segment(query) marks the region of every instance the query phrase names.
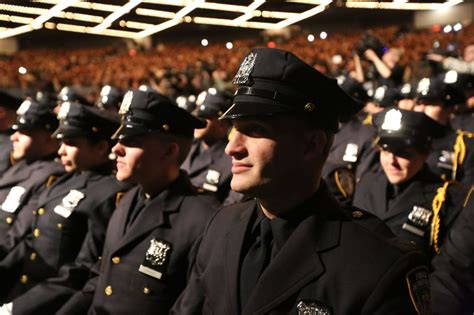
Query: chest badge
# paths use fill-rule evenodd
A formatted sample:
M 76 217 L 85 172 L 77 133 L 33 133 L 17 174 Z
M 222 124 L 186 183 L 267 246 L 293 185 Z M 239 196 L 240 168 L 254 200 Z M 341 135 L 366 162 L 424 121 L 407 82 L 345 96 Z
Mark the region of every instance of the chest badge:
M 433 211 L 419 206 L 414 206 L 413 209 L 408 216 L 408 221 L 403 224 L 402 229 L 412 233 L 421 237 L 424 236 L 427 229 L 430 224 L 432 219 Z
M 170 255 L 172 250 L 172 246 L 169 242 L 162 240 L 157 240 L 154 238 L 150 241 L 150 245 L 145 255 L 145 258 L 143 262 L 139 267 L 139 271 L 147 275 L 157 279 L 162 279 L 169 261 Z
M 20 186 L 16 186 L 11 188 L 4 202 L 2 203 L 1 208 L 2 210 L 10 213 L 14 213 L 20 205 L 22 196 L 23 196 L 26 190 L 26 189 Z
M 54 208 L 54 212 L 59 215 L 65 218 L 68 218 L 78 205 L 81 200 L 85 197 L 84 193 L 81 192 L 77 190 L 71 190 L 62 200 L 60 205 L 58 205 Z
M 213 170 L 209 169 L 207 174 L 206 177 L 204 185 L 203 183 L 203 188 L 209 191 L 216 192 L 218 189 L 218 184 L 221 176 L 220 172 Z
M 359 148 L 357 144 L 352 143 L 348 143 L 346 147 L 345 152 L 343 157 L 343 161 L 354 163 L 357 162 L 358 156 L 357 157 L 359 149 Z
M 298 302 L 297 307 L 298 315 L 328 315 L 332 314 L 331 310 L 328 307 L 317 301 L 306 300 L 302 300 Z

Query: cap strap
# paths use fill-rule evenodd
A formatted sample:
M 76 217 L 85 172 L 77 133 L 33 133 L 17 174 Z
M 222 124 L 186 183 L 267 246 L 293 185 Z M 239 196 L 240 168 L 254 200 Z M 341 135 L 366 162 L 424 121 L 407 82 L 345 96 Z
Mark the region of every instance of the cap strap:
M 236 91 L 235 95 L 257 96 L 273 100 L 283 104 L 292 104 L 297 102 L 305 105 L 308 101 L 300 97 L 300 95 L 295 94 L 291 95 L 283 93 L 276 91 L 262 89 L 254 88 L 246 86 L 242 86 Z M 288 106 L 289 109 L 293 107 Z

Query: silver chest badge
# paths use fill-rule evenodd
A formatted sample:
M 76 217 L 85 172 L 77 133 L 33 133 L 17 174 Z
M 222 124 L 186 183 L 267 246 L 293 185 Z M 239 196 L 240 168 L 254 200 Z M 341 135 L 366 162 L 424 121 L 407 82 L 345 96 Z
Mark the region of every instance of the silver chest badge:
M 353 163 L 357 162 L 358 156 L 357 158 L 358 152 L 358 145 L 353 143 L 348 143 L 346 147 L 345 152 L 343 158 L 344 161 Z
M 26 189 L 20 186 L 16 186 L 11 188 L 7 196 L 1 206 L 2 210 L 10 213 L 14 213 L 19 206 L 21 202 L 21 197 L 22 197 L 26 190 Z
M 248 55 L 247 55 L 241 64 L 239 68 L 237 73 L 233 79 L 232 83 L 235 84 L 245 84 L 249 83 L 250 75 L 254 67 L 257 56 L 257 54 L 253 52 L 252 52 Z
M 431 222 L 433 213 L 432 210 L 427 209 L 418 206 L 414 206 L 412 210 L 408 216 L 407 222 L 403 224 L 402 229 L 412 233 L 421 237 L 425 236 L 425 232 Z
M 71 190 L 62 200 L 60 205 L 58 205 L 54 208 L 54 212 L 59 215 L 65 218 L 68 218 L 74 210 L 77 207 L 79 203 L 85 196 L 83 193 L 77 190 Z
M 166 241 L 162 240 L 157 240 L 154 238 L 150 241 L 150 245 L 145 255 L 145 258 L 143 262 L 139 267 L 139 271 L 150 276 L 158 279 L 162 278 L 170 256 L 172 247 L 170 243 Z
M 315 301 L 303 300 L 298 302 L 297 307 L 298 315 L 329 315 L 332 313 L 331 312 L 329 308 Z
M 219 182 L 221 174 L 217 171 L 209 169 L 207 174 L 206 177 L 204 185 L 203 183 L 203 188 L 209 191 L 215 192 L 218 190 L 218 186 L 217 186 Z

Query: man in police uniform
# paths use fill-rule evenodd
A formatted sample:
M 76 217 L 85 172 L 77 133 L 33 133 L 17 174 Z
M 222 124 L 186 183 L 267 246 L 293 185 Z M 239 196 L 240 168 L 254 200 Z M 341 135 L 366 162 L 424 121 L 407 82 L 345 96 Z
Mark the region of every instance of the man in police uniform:
M 432 171 L 440 176 L 445 180 L 456 180 L 466 185 L 470 186 L 474 181 L 474 136 L 472 133 L 453 129 L 450 124 L 451 116 L 454 110 L 454 105 L 464 102 L 464 96 L 460 90 L 454 86 L 446 83 L 444 75 L 439 77 L 424 78 L 419 81 L 417 88 L 417 103 L 414 108 L 415 111 L 423 112 L 431 118 L 444 126 L 443 130 L 444 135 L 433 141 L 433 149 L 427 161 L 429 166 Z
M 1 301 L 7 302 L 17 297 L 47 278 L 55 276 L 62 265 L 73 262 L 80 249 L 87 232 L 94 233 L 97 238 L 103 242 L 108 221 L 116 205 L 117 195 L 127 189 L 127 185 L 118 182 L 111 174 L 114 166 L 110 160 L 109 155 L 112 142 L 110 138 L 121 122 L 117 114 L 108 113 L 99 109 L 75 103 L 64 102 L 58 115 L 60 122 L 59 128 L 52 135 L 62 141 L 58 153 L 67 173 L 61 177 L 48 189 L 41 194 L 34 203 L 25 205 L 26 209 L 33 209 L 35 217 L 29 236 L 21 241 L 0 263 L 0 275 L 4 282 L 0 290 Z M 103 248 L 97 248 L 96 259 L 100 254 Z
M 208 219 L 215 212 L 219 205 L 213 197 L 197 190 L 192 185 L 184 171 L 180 171 L 180 166 L 186 157 L 191 146 L 194 128 L 202 128 L 206 124 L 180 108 L 171 100 L 155 92 L 134 90 L 126 93 L 119 112 L 123 115 L 122 124 L 114 136 L 119 140 L 112 150 L 117 156 L 117 180 L 138 183 L 138 187 L 132 189 L 125 194 L 110 220 L 101 259 L 91 271 L 91 277 L 80 292 L 76 293 L 57 313 L 62 314 L 84 314 L 88 311 L 95 314 L 167 314 L 174 302 L 185 286 L 188 272 L 194 261 L 195 253 L 192 249 L 196 245 Z
M 424 313 L 429 301 L 428 277 L 421 254 L 399 244 L 390 233 L 375 232 L 379 220 L 359 210 L 344 209 L 333 199 L 320 179 L 322 167 L 326 158 L 341 115 L 351 113 L 358 108 L 350 97 L 340 90 L 335 80 L 329 79 L 290 53 L 275 49 L 261 48 L 252 50 L 243 61 L 234 80 L 239 86 L 232 107 L 221 117 L 231 120 L 236 130 L 225 150 L 232 158 L 232 189 L 255 197 L 255 199 L 221 209 L 209 223 L 202 240 L 195 266 L 187 287 L 174 307 L 173 314 L 359 314 L 407 314 Z
M 230 189 L 231 171 L 231 158 L 224 153 L 225 146 L 227 145 L 227 138 L 230 128 L 229 122 L 217 119 L 231 106 L 231 98 L 223 92 L 218 91 L 214 88 L 211 88 L 198 95 L 195 115 L 199 118 L 206 120 L 207 124 L 205 128 L 194 130 L 194 136 L 195 140 L 188 156 L 181 166 L 182 169 L 186 170 L 193 184 L 215 194 L 218 199 L 222 202 L 228 197 Z
M 5 172 L 0 181 L 0 257 L 4 256 L 9 249 L 15 245 L 9 241 L 16 238 L 6 237 L 9 232 L 15 235 L 23 235 L 24 229 L 30 226 L 33 219 L 32 211 L 25 211 L 23 206 L 36 198 L 61 175 L 65 172 L 64 167 L 56 161 L 59 142 L 50 136 L 58 125 L 58 120 L 48 105 L 38 103 L 30 99 L 26 99 L 17 110 L 17 119 L 12 128 L 16 132 L 10 137 L 13 144 L 12 158 L 17 162 Z
M 16 117 L 16 109 L 21 105 L 21 100 L 5 92 L 0 90 L 0 177 L 11 165 L 11 158 L 12 144 L 10 138 L 12 131 L 11 127 L 15 121 Z
M 377 128 L 377 139 L 376 143 L 380 149 L 380 163 L 383 170 L 376 170 L 365 175 L 357 185 L 353 205 L 369 211 L 383 220 L 391 228 L 395 235 L 416 243 L 429 257 L 437 253 L 449 228 L 461 210 L 461 204 L 467 194 L 466 190 L 453 183 L 447 182 L 443 184 L 443 180 L 429 170 L 425 162 L 430 153 L 432 140 L 441 134 L 443 127 L 422 113 L 393 108 L 389 108 L 374 117 L 374 124 Z

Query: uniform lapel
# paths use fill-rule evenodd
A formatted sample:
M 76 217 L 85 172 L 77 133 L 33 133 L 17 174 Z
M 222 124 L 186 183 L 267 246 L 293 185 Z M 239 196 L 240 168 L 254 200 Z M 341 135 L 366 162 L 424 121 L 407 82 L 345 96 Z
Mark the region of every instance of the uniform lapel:
M 139 192 L 139 185 L 129 190 L 121 200 L 118 207 L 114 212 L 112 216 L 108 225 L 107 234 L 107 243 L 111 245 L 114 250 L 124 237 L 124 232 L 127 221 L 127 219 L 132 208 L 132 204 L 135 197 Z
M 243 204 L 241 209 L 236 209 L 240 214 L 239 220 L 237 224 L 233 226 L 226 236 L 225 257 L 225 274 L 228 293 L 230 298 L 229 305 L 234 314 L 239 314 L 239 272 L 240 258 L 245 234 L 256 205 L 256 201 L 252 200 Z
M 47 200 L 50 200 L 59 196 L 61 197 L 65 196 L 72 190 L 80 190 L 86 186 L 87 186 L 88 182 L 90 178 L 90 173 L 85 172 L 81 174 L 71 174 L 65 175 L 68 177 L 63 177 L 53 184 L 53 186 L 48 190 L 47 195 Z M 43 203 L 43 200 L 39 201 Z
M 25 161 L 20 161 L 9 169 L 2 177 L 0 181 L 0 187 L 8 187 L 25 180 L 26 179 L 30 177 L 32 172 L 34 171 L 34 167 L 29 167 L 31 166 L 27 165 Z
M 362 209 L 368 211 L 382 219 L 384 219 L 387 215 L 387 202 L 386 204 L 387 196 L 387 192 L 388 180 L 382 170 L 381 173 L 377 173 L 378 175 L 374 177 L 374 185 L 371 185 L 371 190 L 366 194 L 367 202 L 371 205 L 366 209 Z
M 340 214 L 337 206 L 332 202 L 324 202 L 318 204 L 325 208 L 315 209 L 315 213 L 303 220 L 287 241 L 278 254 L 271 262 L 262 275 L 247 305 L 243 311 L 243 314 L 259 313 L 265 313 L 276 306 L 295 293 L 308 283 L 319 277 L 324 273 L 325 267 L 323 262 L 320 257 L 319 252 L 329 250 L 336 247 L 339 243 L 340 236 L 341 222 Z M 288 266 L 291 266 L 291 272 L 288 272 Z

